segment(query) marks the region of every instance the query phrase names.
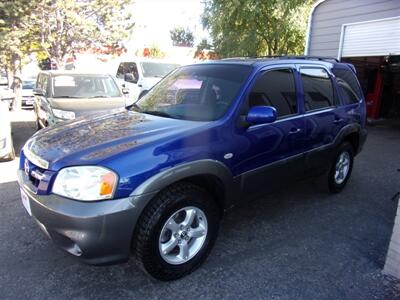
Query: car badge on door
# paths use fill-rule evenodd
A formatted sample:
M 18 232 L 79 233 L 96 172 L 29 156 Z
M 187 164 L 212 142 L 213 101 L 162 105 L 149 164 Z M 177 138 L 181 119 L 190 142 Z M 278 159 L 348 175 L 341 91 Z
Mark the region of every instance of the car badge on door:
M 29 176 L 29 170 L 30 172 L 29 166 L 29 162 L 26 158 L 24 164 L 24 170 L 27 176 L 28 174 Z

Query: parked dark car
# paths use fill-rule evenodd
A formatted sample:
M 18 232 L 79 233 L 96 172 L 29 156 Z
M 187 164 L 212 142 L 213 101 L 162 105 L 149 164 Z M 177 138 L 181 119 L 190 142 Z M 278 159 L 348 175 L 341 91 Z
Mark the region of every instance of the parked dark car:
M 26 144 L 21 153 L 19 180 L 24 205 L 41 229 L 59 246 L 87 263 L 100 264 L 125 261 L 133 254 L 140 267 L 153 277 L 162 280 L 174 280 L 194 270 L 206 259 L 217 237 L 219 220 L 227 209 L 281 186 L 287 188 L 291 180 L 314 177 L 330 192 L 340 192 L 345 186 L 351 174 L 354 158 L 361 150 L 367 135 L 365 102 L 352 66 L 344 63 L 316 58 L 281 57 L 268 59 L 230 59 L 181 67 L 158 83 L 149 93 L 124 112 L 79 118 L 38 132 Z
M 107 74 L 89 73 L 83 73 L 72 71 L 47 71 L 39 73 L 37 78 L 36 87 L 32 92 L 35 96 L 34 109 L 37 121 L 37 125 L 39 129 L 66 120 L 71 120 L 83 115 L 109 111 L 113 109 L 125 107 L 125 103 L 126 99 L 123 95 L 112 76 Z

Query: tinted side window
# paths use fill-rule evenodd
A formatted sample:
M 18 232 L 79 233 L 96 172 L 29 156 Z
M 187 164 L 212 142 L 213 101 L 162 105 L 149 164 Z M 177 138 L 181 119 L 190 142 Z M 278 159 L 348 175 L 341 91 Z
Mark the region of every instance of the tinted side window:
M 47 95 L 49 95 L 50 89 L 48 85 L 48 79 L 49 79 L 47 75 L 44 75 L 42 81 L 42 89 L 45 90 Z
M 122 63 L 121 62 L 118 68 L 116 76 L 118 78 L 122 78 L 123 80 L 124 76 L 124 64 Z
M 126 67 L 126 73 L 130 73 L 133 74 L 137 79 L 138 77 L 138 71 L 136 63 L 126 63 L 125 69 Z
M 42 79 L 43 75 L 39 74 L 37 78 L 36 87 L 38 89 L 42 89 Z
M 327 107 L 334 106 L 334 99 L 335 99 L 333 86 L 329 75 L 325 69 L 319 68 L 301 68 L 300 71 L 302 80 L 305 102 L 305 107 L 306 111 L 321 109 Z
M 344 69 L 333 69 L 332 71 L 336 77 L 338 85 L 341 91 L 342 97 L 344 104 L 350 104 L 357 103 L 362 97 L 361 91 L 358 85 L 357 79 L 355 75 L 352 71 Z
M 248 108 L 255 106 L 262 106 L 260 105 L 272 106 L 276 108 L 278 117 L 294 114 L 297 112 L 297 107 L 295 83 L 293 72 L 291 69 L 281 69 L 277 70 L 268 71 L 259 78 L 255 84 L 248 98 Z

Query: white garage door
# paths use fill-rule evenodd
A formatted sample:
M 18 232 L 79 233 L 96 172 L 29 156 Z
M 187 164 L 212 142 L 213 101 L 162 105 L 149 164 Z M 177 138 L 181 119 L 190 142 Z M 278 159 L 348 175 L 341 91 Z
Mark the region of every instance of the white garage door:
M 400 54 L 400 15 L 399 17 L 373 21 L 364 22 L 360 23 L 346 24 L 342 26 L 341 46 L 339 51 L 339 57 L 352 57 L 375 56 L 382 56 L 392 54 Z

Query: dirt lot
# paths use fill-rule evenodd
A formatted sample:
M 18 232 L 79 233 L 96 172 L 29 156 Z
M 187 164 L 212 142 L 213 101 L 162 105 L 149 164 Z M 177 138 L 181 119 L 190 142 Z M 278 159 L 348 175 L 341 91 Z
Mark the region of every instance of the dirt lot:
M 144 276 L 136 267 L 133 261 L 118 266 L 98 267 L 84 265 L 54 246 L 41 232 L 25 211 L 21 203 L 15 174 L 18 162 L 0 163 L 0 299 L 90 299 L 113 299 L 120 298 L 143 299 L 147 298 L 162 299 L 176 298 L 197 299 L 236 298 L 308 299 L 400 299 L 400 283 L 381 274 L 394 220 L 397 201 L 391 199 L 400 189 L 400 127 L 381 124 L 369 128 L 370 134 L 364 151 L 357 157 L 352 177 L 346 189 L 339 195 L 328 195 L 318 192 L 311 182 L 303 182 L 235 210 L 224 218 L 217 243 L 209 258 L 201 268 L 187 277 L 173 283 L 161 283 Z M 14 138 L 17 148 L 21 148 L 26 139 L 34 133 L 35 125 L 30 112 L 14 115 Z

